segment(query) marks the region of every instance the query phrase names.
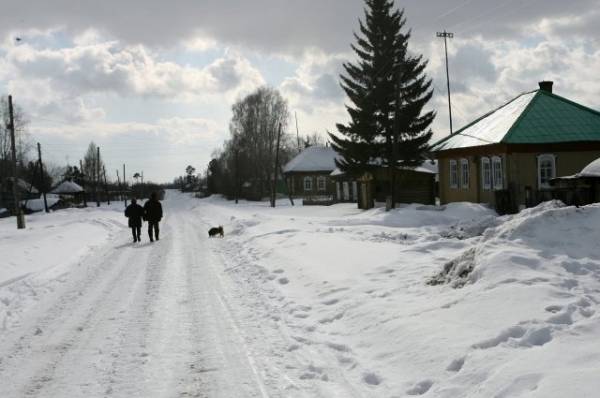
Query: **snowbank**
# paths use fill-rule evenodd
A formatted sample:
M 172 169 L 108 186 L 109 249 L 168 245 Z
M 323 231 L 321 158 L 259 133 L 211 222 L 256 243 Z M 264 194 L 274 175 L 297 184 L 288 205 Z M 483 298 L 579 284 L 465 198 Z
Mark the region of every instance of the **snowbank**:
M 600 356 L 593 354 L 600 327 L 600 258 L 596 243 L 600 232 L 600 205 L 575 208 L 551 201 L 513 216 L 498 217 L 488 208 L 463 202 L 442 207 L 404 205 L 390 213 L 378 208 L 363 212 L 344 205 L 321 208 L 271 208 L 213 200 L 198 205 L 197 211 L 207 214 L 207 224 L 224 225 L 227 238 L 214 243 L 228 263 L 227 272 L 258 293 L 260 298 L 252 300 L 254 311 L 264 311 L 266 324 L 289 338 L 288 351 L 280 355 L 291 363 L 304 362 L 305 366 L 296 370 L 298 379 L 332 395 L 347 396 L 349 384 L 357 396 L 505 397 L 524 396 L 555 397 L 584 396 L 600 388 L 600 380 L 595 375 L 600 366 Z M 463 279 L 460 290 L 453 283 L 430 286 L 426 282 L 452 261 L 461 265 L 448 281 Z
M 0 331 L 27 306 L 27 302 L 36 299 L 38 289 L 43 290 L 50 289 L 51 282 L 66 272 L 76 263 L 112 238 L 117 233 L 121 233 L 127 224 L 122 212 L 122 203 L 109 207 L 78 209 L 67 209 L 47 214 L 39 213 L 26 216 L 27 229 L 17 230 L 14 217 L 0 219 L 0 251 L 3 255 L 0 262 Z M 26 285 L 15 283 L 27 279 Z M 49 197 L 49 204 L 57 198 Z

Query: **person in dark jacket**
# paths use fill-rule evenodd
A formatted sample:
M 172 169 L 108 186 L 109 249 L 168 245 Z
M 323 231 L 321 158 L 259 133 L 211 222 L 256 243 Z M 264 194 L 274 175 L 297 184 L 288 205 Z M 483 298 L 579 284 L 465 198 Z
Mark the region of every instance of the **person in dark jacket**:
M 156 240 L 159 240 L 159 223 L 161 220 L 163 215 L 162 206 L 158 199 L 156 192 L 153 192 L 150 197 L 150 198 L 144 205 L 144 218 L 148 223 L 148 232 L 150 241 L 153 241 L 153 230 L 154 232 L 154 236 Z
M 141 241 L 141 232 L 142 220 L 144 216 L 144 210 L 137 202 L 135 198 L 133 198 L 130 205 L 125 209 L 125 215 L 128 219 L 128 224 L 132 231 L 133 239 L 134 243 Z

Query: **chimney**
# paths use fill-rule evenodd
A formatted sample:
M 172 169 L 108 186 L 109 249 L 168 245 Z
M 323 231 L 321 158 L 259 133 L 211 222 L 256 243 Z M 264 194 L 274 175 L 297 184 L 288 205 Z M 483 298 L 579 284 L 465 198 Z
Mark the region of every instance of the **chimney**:
M 539 86 L 540 90 L 550 93 L 554 92 L 553 91 L 553 81 L 541 81 L 540 83 L 539 81 Z

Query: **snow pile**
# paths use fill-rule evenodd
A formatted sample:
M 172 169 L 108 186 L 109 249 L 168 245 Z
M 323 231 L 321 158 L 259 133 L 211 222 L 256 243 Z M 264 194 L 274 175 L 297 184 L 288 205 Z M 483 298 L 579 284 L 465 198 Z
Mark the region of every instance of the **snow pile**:
M 227 202 L 212 201 L 198 207 L 214 225 L 225 224 L 226 236 L 217 246 L 228 263 L 227 273 L 256 292 L 251 311 L 264 312 L 265 323 L 289 338 L 289 347 L 278 362 L 305 365 L 297 369 L 295 385 L 301 389 L 308 386 L 330 396 L 406 396 L 457 397 L 524 396 L 555 397 L 592 395 L 600 386 L 595 373 L 600 366 L 600 356 L 591 355 L 600 327 L 597 309 L 600 302 L 600 257 L 596 248 L 600 230 L 600 206 L 589 206 L 576 209 L 553 201 L 513 216 L 497 217 L 492 210 L 476 204 L 460 203 L 443 207 L 404 205 L 390 213 L 378 208 L 364 212 L 342 205 L 320 208 L 289 207 L 273 209 L 242 204 L 236 207 Z
M 26 229 L 17 230 L 14 217 L 0 219 L 0 253 L 3 253 L 0 269 L 0 331 L 8 327 L 10 323 L 17 321 L 20 313 L 24 311 L 31 302 L 37 301 L 42 292 L 53 289 L 52 285 L 76 263 L 112 238 L 117 233 L 121 233 L 126 226 L 126 221 L 122 212 L 122 203 L 109 207 L 78 209 L 67 209 L 49 214 L 39 213 L 26 216 Z M 48 200 L 50 205 L 57 197 L 50 196 Z

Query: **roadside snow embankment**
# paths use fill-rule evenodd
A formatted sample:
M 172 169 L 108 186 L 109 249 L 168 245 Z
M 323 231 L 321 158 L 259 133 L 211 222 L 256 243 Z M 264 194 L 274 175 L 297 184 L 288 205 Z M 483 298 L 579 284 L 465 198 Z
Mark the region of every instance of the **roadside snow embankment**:
M 40 300 L 43 291 L 52 290 L 52 284 L 60 280 L 69 269 L 87 255 L 110 239 L 117 232 L 121 232 L 126 225 L 123 220 L 122 203 L 108 208 L 67 209 L 47 214 L 39 213 L 28 216 L 26 220 L 27 229 L 17 230 L 14 218 L 0 219 L 0 252 L 2 256 L 0 270 L 0 331 L 8 327 L 12 320 L 18 318 L 18 313 L 24 311 L 29 303 Z
M 359 396 L 410 396 L 451 397 L 530 396 L 549 397 L 582 396 L 600 388 L 600 382 L 594 374 L 600 366 L 600 355 L 593 354 L 600 326 L 597 310 L 600 300 L 600 261 L 597 240 L 600 235 L 600 205 L 575 209 L 552 201 L 513 216 L 498 217 L 484 206 L 462 203 L 441 207 L 403 206 L 389 213 L 380 208 L 362 212 L 347 204 L 328 207 L 285 207 L 272 209 L 242 202 L 238 207 L 224 201 L 210 200 L 201 206 L 215 225 L 224 224 L 227 238 L 214 243 L 228 264 L 227 272 L 254 290 L 253 311 L 263 311 L 266 324 L 289 338 L 289 346 L 281 354 L 290 364 L 305 363 L 299 368 L 294 367 L 298 385 L 308 385 L 330 394 L 348 394 L 348 385 Z M 452 261 L 461 265 L 462 290 L 446 284 L 431 286 L 426 282 Z M 453 274 L 446 282 L 455 282 Z

